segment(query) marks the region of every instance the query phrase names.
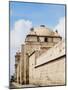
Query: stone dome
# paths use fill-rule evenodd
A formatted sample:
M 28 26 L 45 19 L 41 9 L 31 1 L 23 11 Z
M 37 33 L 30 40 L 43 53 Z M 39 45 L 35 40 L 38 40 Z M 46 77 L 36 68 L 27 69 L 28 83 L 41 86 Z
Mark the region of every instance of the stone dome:
M 31 28 L 29 34 L 27 35 L 36 35 L 36 31 L 35 33 L 34 28 Z
M 57 33 L 59 32 L 55 32 L 49 28 L 46 27 L 41 25 L 41 26 L 33 28 L 29 33 L 29 35 L 33 35 L 44 36 L 61 36 Z
M 36 32 L 35 31 L 31 31 L 30 30 L 29 35 L 36 35 Z
M 52 36 L 53 32 L 54 31 L 47 29 L 49 28 L 43 27 L 38 27 L 34 28 L 34 30 L 38 36 Z

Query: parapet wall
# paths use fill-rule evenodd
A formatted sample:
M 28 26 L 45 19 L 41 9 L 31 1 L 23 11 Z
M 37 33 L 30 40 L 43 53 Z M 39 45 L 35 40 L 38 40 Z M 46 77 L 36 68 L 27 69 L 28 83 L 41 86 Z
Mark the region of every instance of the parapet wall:
M 60 57 L 64 55 L 65 55 L 65 43 L 61 41 L 62 42 L 60 42 L 51 48 L 45 53 L 40 56 L 36 61 L 37 62 L 36 65 L 37 66 L 41 64 L 46 63 Z
M 49 49 L 46 53 L 43 54 L 38 58 L 37 59 L 35 58 L 36 54 L 35 52 L 29 59 L 29 83 L 43 86 L 52 85 L 65 85 L 65 42 L 62 41 L 60 42 L 53 47 Z

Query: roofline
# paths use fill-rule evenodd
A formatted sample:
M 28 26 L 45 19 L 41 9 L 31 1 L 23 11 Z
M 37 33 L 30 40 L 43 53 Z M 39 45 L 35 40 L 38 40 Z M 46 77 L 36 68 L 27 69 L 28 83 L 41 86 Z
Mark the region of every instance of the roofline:
M 58 57 L 54 59 L 41 64 L 35 66 L 35 68 L 37 68 L 44 65 L 52 62 L 57 61 L 57 59 L 62 59 L 60 58 L 66 57 L 66 54 L 63 55 Z
M 29 56 L 30 57 L 37 51 L 33 51 Z
M 61 38 L 62 40 L 62 37 L 60 36 L 51 36 L 39 35 L 28 35 L 25 37 L 32 36 L 43 37 L 49 37 L 53 38 L 53 37 L 57 38 Z

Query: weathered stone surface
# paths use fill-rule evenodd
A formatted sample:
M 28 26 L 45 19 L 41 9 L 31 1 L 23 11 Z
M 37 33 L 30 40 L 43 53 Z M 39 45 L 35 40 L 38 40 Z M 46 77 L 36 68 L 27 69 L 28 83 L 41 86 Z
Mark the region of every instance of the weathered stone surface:
M 29 80 L 30 80 L 30 84 L 34 83 L 34 84 L 42 86 L 53 85 L 65 85 L 65 46 L 64 42 L 59 42 L 59 43 L 50 49 L 45 53 L 40 56 L 39 58 L 35 59 L 35 55 L 36 57 L 35 53 L 30 57 L 29 62 L 30 62 L 29 67 L 29 77 L 30 75 Z
M 61 85 L 65 84 L 65 56 L 61 58 L 57 58 L 65 54 L 65 49 L 64 42 L 62 42 L 62 38 L 61 37 L 58 33 L 59 32 L 54 32 L 48 28 L 46 27 L 41 27 L 43 26 L 35 28 L 34 29 L 30 31 L 30 32 L 26 37 L 25 42 L 26 43 L 21 46 L 21 53 L 17 54 L 16 55 L 15 57 L 16 61 L 15 59 L 16 63 L 15 61 L 16 65 L 15 63 L 16 79 L 17 83 L 24 84 L 34 84 L 43 86 L 46 85 Z M 58 59 L 51 62 L 44 65 L 43 64 L 47 62 L 51 61 L 56 58 Z M 59 70 L 58 68 L 59 66 Z

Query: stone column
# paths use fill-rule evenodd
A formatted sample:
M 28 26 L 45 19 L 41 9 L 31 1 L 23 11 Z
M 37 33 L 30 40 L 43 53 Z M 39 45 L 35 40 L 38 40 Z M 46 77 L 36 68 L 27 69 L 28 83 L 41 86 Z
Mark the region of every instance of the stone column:
M 15 67 L 16 75 L 16 80 L 18 84 L 20 81 L 20 52 L 17 52 L 15 56 L 15 61 L 16 69 Z
M 17 83 L 20 83 L 20 65 L 18 63 L 17 70 Z
M 29 84 L 29 57 L 27 52 L 26 55 L 26 84 Z
M 17 82 L 17 65 L 15 61 L 15 82 Z
M 24 45 L 22 45 L 21 47 L 21 51 L 20 64 L 20 84 L 24 84 L 24 65 L 25 67 L 24 62 Z

